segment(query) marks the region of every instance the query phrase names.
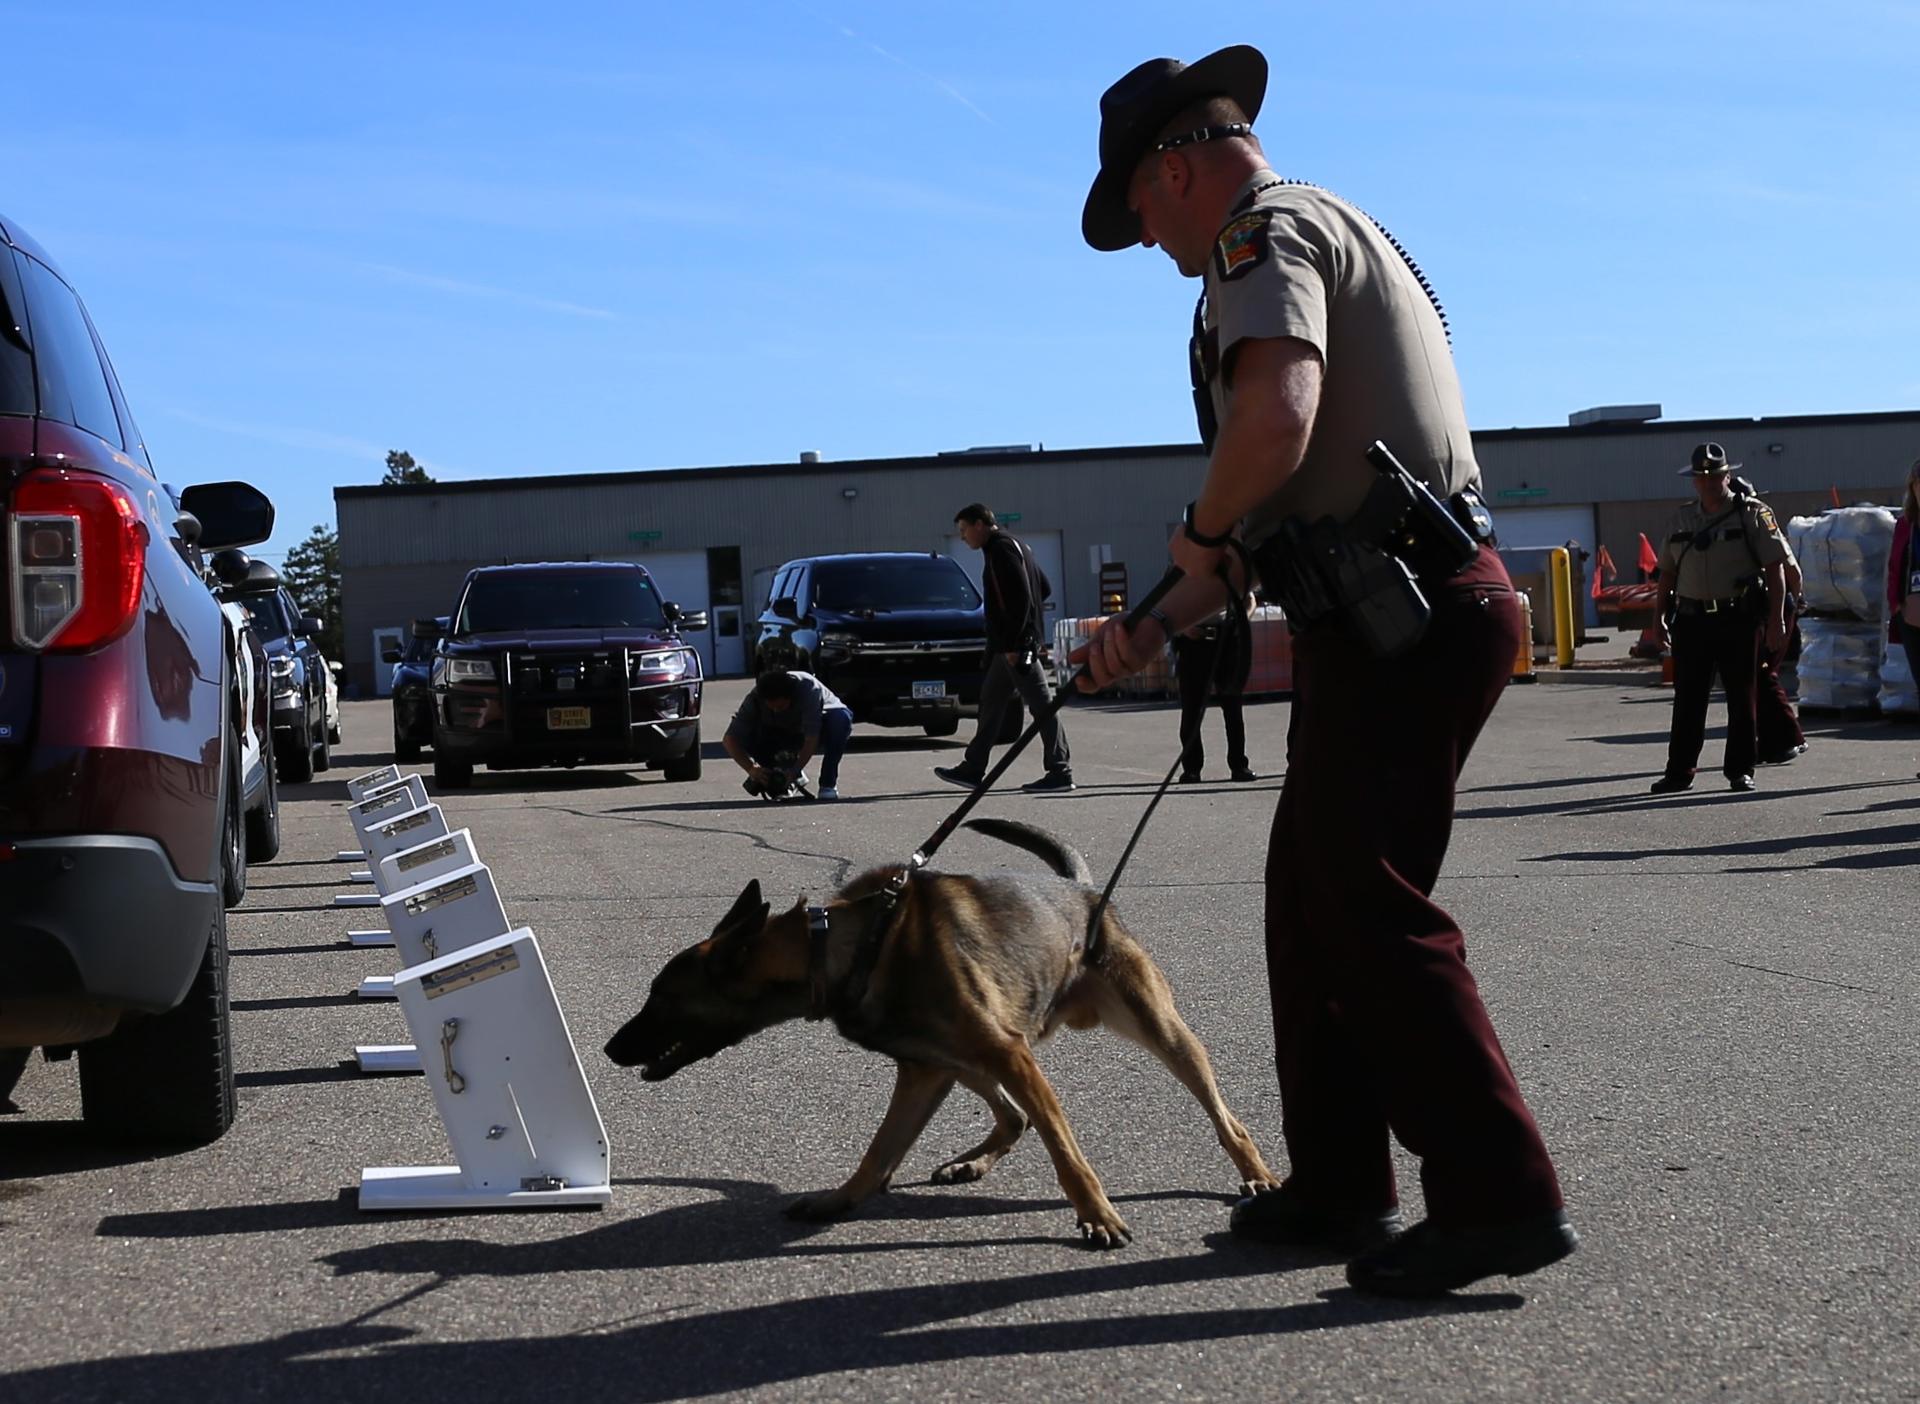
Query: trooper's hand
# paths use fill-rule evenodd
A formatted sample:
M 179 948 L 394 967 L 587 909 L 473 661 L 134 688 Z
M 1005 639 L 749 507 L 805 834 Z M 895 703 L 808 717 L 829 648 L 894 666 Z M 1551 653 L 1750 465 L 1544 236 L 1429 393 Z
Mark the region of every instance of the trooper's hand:
M 1224 547 L 1204 547 L 1187 536 L 1184 528 L 1177 528 L 1169 542 L 1169 552 L 1174 564 L 1189 577 L 1201 579 L 1214 576 L 1224 555 Z
M 1117 680 L 1138 673 L 1154 658 L 1165 641 L 1160 625 L 1151 618 L 1144 619 L 1130 634 L 1122 616 L 1116 615 L 1107 619 L 1088 642 L 1070 653 L 1069 663 L 1084 664 L 1089 672 L 1079 678 L 1078 687 L 1084 693 L 1096 692 Z
M 749 772 L 750 779 L 764 786 L 773 783 L 773 773 L 762 765 L 754 764 Z

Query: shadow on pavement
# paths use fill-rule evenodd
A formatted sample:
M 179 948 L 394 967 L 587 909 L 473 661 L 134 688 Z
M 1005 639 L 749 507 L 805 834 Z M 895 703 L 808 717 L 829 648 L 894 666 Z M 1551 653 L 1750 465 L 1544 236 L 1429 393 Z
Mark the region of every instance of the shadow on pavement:
M 1730 843 L 1689 845 L 1684 852 L 1690 858 L 1784 855 L 1810 849 L 1839 848 L 1870 848 L 1880 850 L 1872 853 L 1843 855 L 1804 866 L 1818 868 L 1875 868 L 1920 864 L 1920 823 L 1885 828 L 1856 830 L 1843 833 L 1825 832 L 1801 836 L 1761 839 Z M 1526 858 L 1525 862 L 1635 862 L 1651 858 L 1673 856 L 1672 847 L 1653 849 L 1620 849 L 1549 854 Z M 1782 871 L 1782 865 L 1770 865 L 1758 871 Z
M 981 1361 L 977 1392 L 988 1393 L 993 1362 L 1029 1355 L 1091 1355 L 1125 1349 L 1372 1326 L 1406 1319 L 1518 1309 L 1525 1299 L 1505 1291 L 1413 1303 L 1371 1299 L 1340 1289 L 1308 1301 L 1228 1310 L 1138 1311 L 1085 1320 L 1084 1304 L 1099 1297 L 1274 1274 L 1301 1265 L 1282 1254 L 1212 1234 L 1206 1251 L 1173 1257 L 1090 1253 L 1068 1238 L 996 1239 L 989 1246 L 1029 1249 L 1044 1268 L 1023 1275 L 891 1285 L 707 1312 L 696 1300 L 661 1303 L 645 1292 L 639 1271 L 666 1266 L 739 1264 L 830 1251 L 842 1260 L 903 1251 L 962 1251 L 967 1243 L 816 1244 L 818 1229 L 788 1224 L 773 1211 L 785 1196 L 764 1183 L 681 1180 L 637 1183 L 712 1190 L 721 1197 L 613 1222 L 569 1237 L 520 1245 L 431 1238 L 348 1250 L 321 1259 L 339 1275 L 379 1273 L 433 1278 L 348 1321 L 254 1343 L 76 1363 L 11 1374 L 8 1383 L 25 1397 L 71 1399 L 203 1397 L 211 1380 L 234 1392 L 296 1391 L 301 1401 L 427 1401 L 549 1397 L 561 1380 L 570 1394 L 597 1393 L 640 1404 L 742 1391 L 850 1372 Z M 604 1323 L 561 1337 L 438 1341 L 374 1318 L 469 1277 L 541 1278 L 543 1290 L 563 1290 L 555 1276 L 586 1271 L 633 1273 L 632 1289 L 606 1301 Z M 323 1228 L 350 1215 L 343 1201 L 121 1217 L 102 1221 L 101 1234 L 168 1237 Z M 1028 1318 L 1057 1302 L 1068 1319 L 981 1324 L 968 1318 L 1013 1311 Z M 968 1195 L 902 1195 L 931 1206 Z

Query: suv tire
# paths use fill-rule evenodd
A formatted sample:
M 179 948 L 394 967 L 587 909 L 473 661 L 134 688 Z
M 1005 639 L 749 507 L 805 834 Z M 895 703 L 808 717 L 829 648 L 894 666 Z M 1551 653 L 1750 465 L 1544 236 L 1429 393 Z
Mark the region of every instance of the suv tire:
M 220 888 L 224 907 L 230 909 L 239 905 L 246 896 L 248 855 L 244 835 L 245 822 L 242 783 L 239 768 L 239 749 L 236 739 L 229 733 L 224 748 L 224 801 L 222 805 L 220 836 Z
M 324 718 L 319 728 L 313 754 L 313 769 L 317 772 L 327 771 L 331 764 L 331 751 L 330 734 Z
M 421 753 L 420 743 L 402 736 L 396 720 L 394 731 L 392 754 L 397 762 L 413 762 L 419 760 Z
M 694 731 L 693 739 L 687 751 L 682 756 L 663 762 L 661 772 L 666 782 L 683 783 L 698 781 L 702 773 L 702 758 L 699 732 L 697 726 Z
M 118 1143 L 206 1144 L 220 1137 L 234 1122 L 236 1103 L 228 991 L 228 958 L 224 909 L 215 908 L 201 965 L 181 1005 L 159 1015 L 127 1014 L 113 1035 L 81 1045 L 78 1054 L 83 1120 L 94 1133 Z
M 281 846 L 280 818 L 277 791 L 277 759 L 271 745 L 264 748 L 263 761 L 268 771 L 264 797 L 260 805 L 246 815 L 246 858 L 249 863 L 271 861 L 277 856 Z
M 474 767 L 471 762 L 435 755 L 434 762 L 434 774 L 437 785 L 444 789 L 469 789 L 473 783 Z
M 286 749 L 286 777 L 291 783 L 302 784 L 310 782 L 314 775 L 314 749 L 310 725 L 303 714 Z

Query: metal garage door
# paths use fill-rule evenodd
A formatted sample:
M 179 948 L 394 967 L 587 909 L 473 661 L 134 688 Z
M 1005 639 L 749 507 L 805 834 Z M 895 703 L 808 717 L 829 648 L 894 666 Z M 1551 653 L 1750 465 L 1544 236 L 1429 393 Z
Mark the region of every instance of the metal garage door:
M 1501 506 L 1497 500 L 1491 504 L 1499 546 L 1504 550 L 1520 550 L 1562 547 L 1572 541 L 1591 556 L 1598 550 L 1594 508 L 1590 505 L 1523 506 Z M 1583 597 L 1578 603 L 1588 625 L 1597 625 L 1598 621 L 1591 597 Z M 1590 559 L 1586 567 L 1590 577 L 1595 563 Z

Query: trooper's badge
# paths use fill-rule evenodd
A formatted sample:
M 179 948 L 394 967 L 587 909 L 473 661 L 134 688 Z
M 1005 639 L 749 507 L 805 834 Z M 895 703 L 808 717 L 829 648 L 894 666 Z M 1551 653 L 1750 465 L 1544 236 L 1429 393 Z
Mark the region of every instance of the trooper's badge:
M 1266 257 L 1268 250 L 1267 231 L 1272 217 L 1270 211 L 1259 210 L 1237 217 L 1223 229 L 1216 244 L 1215 257 L 1218 274 L 1223 281 L 1229 281 L 1258 266 Z

